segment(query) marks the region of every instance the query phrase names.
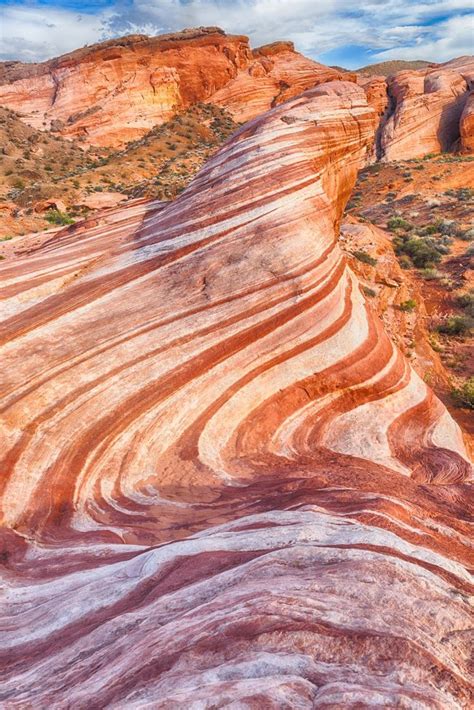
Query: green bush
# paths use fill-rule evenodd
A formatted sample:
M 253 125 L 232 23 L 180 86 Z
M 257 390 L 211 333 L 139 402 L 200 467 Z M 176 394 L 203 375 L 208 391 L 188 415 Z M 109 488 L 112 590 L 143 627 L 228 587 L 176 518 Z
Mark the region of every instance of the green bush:
M 45 219 L 51 224 L 58 225 L 66 225 L 73 224 L 74 220 L 65 213 L 59 211 L 59 210 L 54 209 L 52 210 L 48 210 L 45 215 Z
M 448 196 L 454 197 L 461 201 L 470 201 L 474 196 L 474 190 L 471 188 L 458 188 L 456 189 L 451 189 L 447 190 L 444 194 Z
M 416 308 L 417 304 L 417 302 L 413 299 L 408 299 L 400 304 L 399 307 L 401 311 L 406 312 L 411 312 Z
M 413 225 L 409 222 L 401 217 L 393 217 L 388 220 L 387 225 L 387 229 L 390 231 L 395 231 L 401 229 L 405 231 L 409 231 L 413 229 Z
M 454 336 L 466 335 L 471 332 L 473 325 L 472 317 L 464 316 L 450 316 L 437 326 L 437 331 L 443 334 Z
M 425 268 L 420 272 L 422 277 L 426 280 L 430 281 L 431 280 L 440 280 L 443 276 L 441 272 L 434 268 Z
M 361 262 L 364 263 L 374 266 L 377 264 L 377 259 L 371 256 L 366 252 L 362 250 L 357 250 L 353 252 L 352 251 L 353 256 Z
M 458 295 L 456 299 L 457 304 L 466 312 L 469 316 L 474 318 L 474 291 Z
M 413 267 L 413 263 L 408 255 L 402 254 L 399 258 L 399 264 L 401 268 L 405 270 L 410 269 Z
M 474 377 L 471 377 L 467 380 L 466 380 L 460 388 L 453 388 L 452 393 L 454 399 L 459 406 L 465 406 L 471 409 L 474 409 Z
M 426 240 L 414 236 L 410 238 L 400 237 L 394 240 L 394 248 L 397 256 L 404 254 L 410 257 L 414 265 L 418 268 L 427 268 L 440 262 L 441 258 L 441 253 L 433 244 Z
M 472 228 L 465 230 L 461 230 L 457 235 L 459 239 L 463 241 L 470 242 L 474 240 L 474 228 Z
M 427 225 L 419 231 L 420 234 L 425 235 L 432 235 L 438 233 L 439 233 L 440 229 L 439 228 L 439 224 L 435 223 L 437 224 L 431 224 Z

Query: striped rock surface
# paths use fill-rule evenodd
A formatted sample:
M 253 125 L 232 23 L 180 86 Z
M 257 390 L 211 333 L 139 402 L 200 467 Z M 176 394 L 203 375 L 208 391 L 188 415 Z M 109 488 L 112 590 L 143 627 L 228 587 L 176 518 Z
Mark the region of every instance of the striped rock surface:
M 356 84 L 337 82 L 318 87 L 244 126 L 204 168 L 176 202 L 114 210 L 108 222 L 65 231 L 31 252 L 1 265 L 4 319 L 2 329 L 4 376 L 2 407 L 3 596 L 0 623 L 3 707 L 48 708 L 339 708 L 343 707 L 468 708 L 470 701 L 472 519 L 471 470 L 457 426 L 384 333 L 337 245 L 339 219 L 374 131 L 375 113 Z
M 462 118 L 474 80 L 474 56 L 464 56 L 429 69 L 403 71 L 388 79 L 388 90 L 392 105 L 390 109 L 391 115 L 383 123 L 380 140 L 381 156 L 386 161 L 410 159 L 433 153 L 445 152 L 462 148 L 467 152 L 471 149 L 470 136 L 472 124 L 468 118 L 468 113 Z

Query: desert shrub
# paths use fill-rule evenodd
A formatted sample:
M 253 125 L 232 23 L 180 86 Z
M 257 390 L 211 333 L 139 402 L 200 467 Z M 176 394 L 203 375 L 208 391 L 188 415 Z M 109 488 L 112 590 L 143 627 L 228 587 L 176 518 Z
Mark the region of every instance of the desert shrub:
M 470 377 L 458 388 L 453 388 L 452 393 L 453 398 L 459 406 L 465 406 L 471 409 L 474 409 L 474 377 Z
M 445 220 L 441 219 L 437 221 L 436 225 L 438 228 L 438 230 L 441 234 L 451 236 L 456 236 L 463 231 L 459 226 L 454 220 Z
M 464 310 L 466 314 L 473 318 L 474 318 L 474 290 L 467 293 L 460 294 L 456 298 L 456 302 L 458 306 Z
M 458 188 L 456 189 L 451 189 L 447 190 L 444 194 L 448 196 L 454 197 L 461 201 L 470 201 L 474 196 L 474 190 L 471 188 Z
M 375 266 L 377 262 L 377 261 L 378 260 L 371 256 L 366 252 L 362 250 L 357 250 L 353 252 L 352 251 L 353 256 L 358 260 L 363 263 L 370 264 L 368 265 Z
M 3 242 L 8 241 L 13 239 L 13 236 L 6 236 L 1 238 L 0 237 L 0 241 Z
M 45 216 L 45 218 L 50 224 L 59 225 L 64 225 L 73 224 L 74 220 L 65 213 L 58 211 L 60 210 L 53 209 L 48 211 Z
M 398 259 L 400 267 L 405 270 L 410 269 L 413 267 L 413 263 L 408 255 L 404 254 L 402 254 Z
M 473 322 L 471 318 L 463 315 L 464 316 L 450 316 L 437 326 L 437 331 L 443 334 L 453 336 L 460 336 L 469 334 L 471 331 L 473 326 Z
M 438 338 L 435 334 L 431 334 L 429 337 L 429 342 L 431 347 L 434 351 L 439 353 L 444 351 L 444 349 Z
M 465 256 L 474 256 L 474 245 L 470 245 L 467 249 L 465 253 Z
M 466 230 L 460 230 L 460 231 L 457 235 L 459 239 L 463 241 L 470 242 L 474 240 L 474 227 Z
M 413 229 L 413 225 L 409 222 L 401 217 L 393 217 L 388 220 L 387 225 L 387 229 L 390 231 L 395 231 L 399 229 L 406 231 L 409 231 Z
M 439 280 L 443 278 L 443 274 L 441 272 L 434 268 L 426 268 L 422 270 L 421 271 L 420 273 L 423 279 L 430 281 L 431 280 Z
M 428 268 L 440 262 L 441 258 L 441 253 L 436 246 L 426 240 L 414 236 L 409 238 L 399 238 L 394 241 L 394 245 L 395 253 L 399 256 L 403 254 L 408 255 L 411 259 L 415 267 L 420 268 Z
M 365 295 L 372 298 L 376 296 L 377 294 L 375 290 L 369 287 L 365 286 L 363 286 L 363 291 Z
M 25 185 L 24 181 L 22 179 L 18 178 L 13 182 L 13 187 L 17 189 L 24 189 Z
M 413 299 L 409 299 L 399 304 L 399 309 L 404 312 L 411 312 L 416 308 L 417 304 L 415 300 Z

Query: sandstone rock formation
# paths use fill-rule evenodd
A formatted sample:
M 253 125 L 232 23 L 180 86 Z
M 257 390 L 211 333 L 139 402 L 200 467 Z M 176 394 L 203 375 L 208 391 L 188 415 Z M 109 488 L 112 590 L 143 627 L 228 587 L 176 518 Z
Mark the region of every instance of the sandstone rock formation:
M 46 128 L 65 136 L 79 138 L 92 145 L 119 146 L 141 136 L 154 125 L 162 123 L 181 110 L 199 101 L 211 101 L 231 110 L 239 120 L 246 120 L 311 87 L 328 80 L 341 78 L 342 73 L 312 61 L 295 52 L 292 43 L 279 43 L 258 49 L 252 54 L 247 37 L 226 35 L 221 29 L 210 27 L 150 38 L 142 35 L 133 35 L 88 47 L 37 65 L 10 62 L 0 65 L 0 105 L 19 111 L 27 122 L 36 128 Z
M 369 105 L 373 107 L 379 117 L 383 117 L 390 103 L 387 91 L 387 85 L 385 77 L 381 76 L 369 76 L 371 77 L 358 76 L 357 79 L 358 84 L 364 88 Z
M 461 148 L 463 152 L 474 152 L 474 92 L 471 92 L 467 99 L 461 116 L 460 125 Z
M 470 701 L 469 653 L 472 649 L 469 572 L 470 467 L 459 431 L 445 410 L 388 339 L 339 249 L 337 235 L 343 209 L 374 132 L 375 117 L 360 86 L 331 81 L 245 125 L 203 169 L 175 203 L 116 210 L 111 224 L 70 228 L 29 255 L 1 265 L 5 315 L 1 330 L 5 379 L 3 400 L 3 486 L 5 585 L 0 642 L 4 672 L 3 703 L 44 707 L 241 707 L 367 707 L 468 708 Z
M 232 114 L 235 120 L 243 122 L 255 117 L 314 86 L 336 79 L 355 80 L 355 75 L 337 70 L 318 63 L 295 52 L 292 42 L 278 42 L 254 50 L 252 62 L 238 72 L 236 77 L 211 97 L 209 101 L 225 108 Z
M 384 124 L 381 136 L 381 156 L 386 160 L 396 160 L 420 157 L 432 152 L 436 153 L 453 150 L 459 147 L 461 116 L 466 105 L 469 90 L 474 78 L 474 57 L 463 57 L 430 69 L 418 71 L 403 71 L 388 79 L 388 90 L 393 104 L 391 114 Z M 464 129 L 464 135 L 471 131 L 471 123 L 466 119 Z
M 38 65 L 15 65 L 4 72 L 4 84 L 0 86 L 0 104 L 21 112 L 27 121 L 36 128 L 46 127 L 70 137 L 82 137 L 95 145 L 119 145 L 142 135 L 153 126 L 170 118 L 176 111 L 208 97 L 235 76 L 240 66 L 248 62 L 251 56 L 247 37 L 229 36 L 217 28 L 203 28 L 159 37 L 133 36 L 107 42 L 77 51 Z

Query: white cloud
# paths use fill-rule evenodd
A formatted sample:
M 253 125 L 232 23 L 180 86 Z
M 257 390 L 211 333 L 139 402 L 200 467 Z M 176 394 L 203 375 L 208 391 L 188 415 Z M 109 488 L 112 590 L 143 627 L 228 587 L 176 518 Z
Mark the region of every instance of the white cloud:
M 1 28 L 0 59 L 19 59 L 23 61 L 36 61 L 59 55 L 97 40 L 102 35 L 104 22 L 108 20 L 106 13 L 96 16 L 48 7 L 20 6 L 5 6 L 3 10 Z
M 293 40 L 298 49 L 316 58 L 323 53 L 349 45 L 363 46 L 375 54 L 372 61 L 389 58 L 425 58 L 437 61 L 472 51 L 472 19 L 465 15 L 472 7 L 472 0 L 427 0 L 417 3 L 410 0 L 369 0 L 356 6 L 352 0 L 226 0 L 134 0 L 131 4 L 101 11 L 96 14 L 79 13 L 50 6 L 8 5 L 4 8 L 0 52 L 0 58 L 14 58 L 28 61 L 41 60 L 108 37 L 137 32 L 152 34 L 203 25 L 217 25 L 229 32 L 249 35 L 253 46 L 281 39 Z
M 374 58 L 378 61 L 383 61 L 396 58 L 409 60 L 422 58 L 435 62 L 443 62 L 452 59 L 453 57 L 472 54 L 474 47 L 474 17 L 465 17 L 454 16 L 422 33 L 415 44 L 403 44 L 382 52 L 377 53 Z

